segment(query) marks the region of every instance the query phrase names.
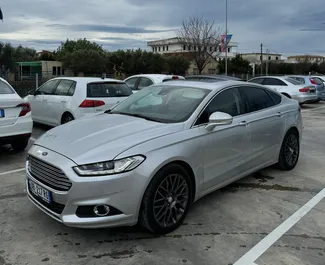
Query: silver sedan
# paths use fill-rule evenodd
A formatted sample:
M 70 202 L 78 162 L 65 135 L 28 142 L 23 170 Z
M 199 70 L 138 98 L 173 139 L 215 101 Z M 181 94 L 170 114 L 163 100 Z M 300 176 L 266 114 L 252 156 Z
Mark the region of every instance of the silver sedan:
M 26 164 L 28 198 L 41 210 L 58 221 L 68 226 L 86 228 L 111 227 L 140 224 L 153 233 L 162 234 L 173 231 L 182 223 L 192 203 L 209 193 L 265 167 L 276 164 L 283 170 L 291 170 L 298 162 L 302 129 L 302 120 L 298 102 L 258 84 L 233 81 L 225 81 L 210 83 L 183 81 L 179 82 L 173 81 L 147 87 L 129 97 L 110 110 L 93 117 L 83 118 L 50 130 L 37 140 L 29 152 Z

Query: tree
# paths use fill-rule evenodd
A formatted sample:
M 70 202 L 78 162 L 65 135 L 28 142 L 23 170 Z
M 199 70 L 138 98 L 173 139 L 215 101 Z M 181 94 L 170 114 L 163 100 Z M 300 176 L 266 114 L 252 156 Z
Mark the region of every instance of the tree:
M 101 46 L 95 42 L 91 42 L 86 39 L 70 40 L 68 39 L 64 42 L 62 42 L 57 51 L 57 59 L 63 62 L 63 67 L 67 69 L 68 68 L 77 73 L 81 72 L 86 73 L 102 73 L 106 68 L 106 61 L 107 57 L 105 52 Z
M 38 58 L 38 60 L 45 61 L 55 61 L 56 59 L 56 52 L 43 52 Z
M 241 57 L 240 55 L 236 55 L 235 57 L 231 58 L 232 59 L 228 61 L 228 72 L 231 73 L 237 74 L 241 74 L 245 73 L 246 74 L 252 70 L 249 62 Z M 225 60 L 223 60 L 219 62 L 218 67 L 219 72 L 223 73 L 225 70 Z
M 189 60 L 188 60 L 182 56 L 178 55 L 179 56 L 167 56 L 166 59 L 166 68 L 169 73 L 172 74 L 182 75 L 185 74 L 188 69 L 190 65 L 190 64 Z
M 220 29 L 216 26 L 214 21 L 210 22 L 202 17 L 197 17 L 193 16 L 187 20 L 183 21 L 181 29 L 177 32 L 177 36 L 184 49 L 190 52 L 193 59 L 194 63 L 197 68 L 200 74 L 210 61 L 215 59 L 219 54 L 220 52 L 219 50 L 221 42 L 220 35 Z

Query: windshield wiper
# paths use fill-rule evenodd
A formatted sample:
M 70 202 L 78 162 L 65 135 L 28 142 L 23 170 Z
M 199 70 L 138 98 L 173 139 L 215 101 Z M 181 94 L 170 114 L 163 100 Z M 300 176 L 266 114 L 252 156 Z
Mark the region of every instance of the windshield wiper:
M 117 114 L 129 116 L 140 118 L 150 121 L 159 122 L 161 123 L 162 122 L 161 120 L 149 117 L 139 114 L 130 113 L 122 112 L 117 111 L 111 112 L 111 110 L 107 110 L 107 111 L 104 112 L 106 113 L 113 114 Z

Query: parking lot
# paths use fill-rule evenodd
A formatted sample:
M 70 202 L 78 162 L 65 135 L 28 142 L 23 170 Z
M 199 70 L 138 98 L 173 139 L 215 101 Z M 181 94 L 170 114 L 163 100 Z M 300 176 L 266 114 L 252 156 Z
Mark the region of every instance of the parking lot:
M 205 197 L 194 204 L 181 227 L 169 235 L 155 237 L 138 227 L 126 227 L 111 229 L 84 230 L 66 227 L 46 215 L 35 207 L 26 197 L 24 167 L 26 152 L 16 153 L 4 146 L 0 152 L 0 265 L 27 264 L 33 265 L 42 264 L 142 264 L 172 264 L 267 265 L 324 265 L 325 253 L 325 201 L 324 197 L 325 177 L 325 102 L 302 106 L 304 128 L 299 163 L 294 170 L 287 172 L 280 171 L 274 168 L 267 168 Z M 48 127 L 35 125 L 29 147 Z

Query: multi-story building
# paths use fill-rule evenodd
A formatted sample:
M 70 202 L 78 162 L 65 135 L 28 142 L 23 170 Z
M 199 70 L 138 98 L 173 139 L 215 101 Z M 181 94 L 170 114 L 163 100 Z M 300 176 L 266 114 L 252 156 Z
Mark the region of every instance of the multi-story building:
M 257 53 L 251 52 L 253 53 L 241 53 L 241 57 L 246 60 L 250 62 L 250 63 L 254 63 L 259 64 L 261 61 L 261 53 Z M 262 56 L 263 61 L 280 61 L 281 59 L 282 54 L 276 53 L 263 53 Z
M 286 58 L 290 61 L 297 62 L 297 63 L 302 62 L 316 63 L 320 63 L 325 62 L 325 58 L 324 56 L 316 55 L 295 55 L 293 56 L 289 56 Z
M 152 52 L 161 54 L 172 55 L 181 55 L 188 58 L 191 58 L 191 53 L 194 53 L 198 48 L 194 45 L 185 45 L 181 42 L 179 38 L 175 37 L 174 38 L 164 39 L 155 41 L 151 41 L 146 44 L 152 49 Z M 218 47 L 213 47 L 211 44 L 211 47 L 207 47 L 212 54 L 215 59 L 210 62 L 205 68 L 202 73 L 205 74 L 216 74 L 217 70 L 218 61 L 225 59 L 226 53 L 221 51 L 221 45 Z M 227 57 L 230 59 L 234 57 L 238 54 L 238 43 L 230 41 L 227 45 Z M 194 64 L 192 63 L 188 72 L 191 73 L 196 73 L 197 71 Z

